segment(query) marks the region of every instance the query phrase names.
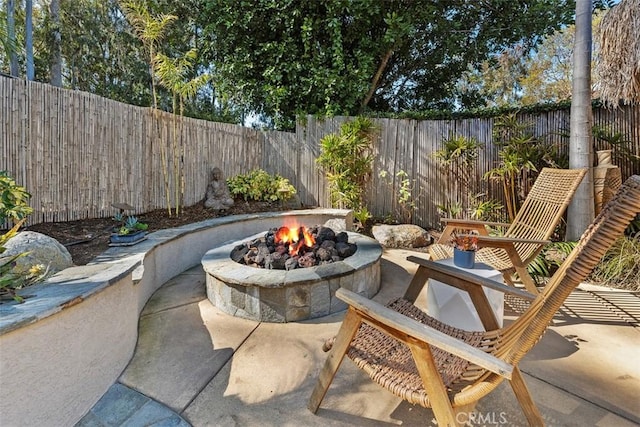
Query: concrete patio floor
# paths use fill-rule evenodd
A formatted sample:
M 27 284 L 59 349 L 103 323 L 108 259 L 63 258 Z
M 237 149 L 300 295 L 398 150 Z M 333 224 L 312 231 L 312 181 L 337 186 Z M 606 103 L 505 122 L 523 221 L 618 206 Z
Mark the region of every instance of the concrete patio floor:
M 348 360 L 343 363 L 317 414 L 310 413 L 305 406 L 326 356 L 321 347 L 324 340 L 336 335 L 343 313 L 307 321 L 283 324 L 263 323 L 232 317 L 216 309 L 206 298 L 203 271 L 198 266 L 170 280 L 150 299 L 140 318 L 138 343 L 134 357 L 118 381 L 95 407 L 79 422 L 78 426 L 131 425 L 256 426 L 435 426 L 432 411 L 405 403 L 372 382 Z M 570 297 L 541 341 L 520 365 L 535 401 L 549 426 L 640 426 L 640 299 L 637 294 L 582 284 Z M 480 401 L 473 413 L 462 417 L 472 425 L 523 426 L 527 423 L 508 384 L 504 382 L 496 391 Z M 374 299 L 384 303 L 405 290 L 416 267 L 404 258 L 418 253 L 398 249 L 384 251 L 381 267 L 382 287 Z

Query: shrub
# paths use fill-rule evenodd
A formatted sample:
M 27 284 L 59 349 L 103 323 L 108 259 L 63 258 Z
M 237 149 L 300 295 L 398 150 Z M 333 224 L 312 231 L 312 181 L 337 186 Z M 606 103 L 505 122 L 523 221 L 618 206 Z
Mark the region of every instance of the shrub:
M 640 263 L 637 262 L 640 258 L 640 239 L 633 236 L 624 236 L 619 238 L 607 252 L 601 261 L 592 272 L 590 278 L 595 282 L 612 287 L 621 288 L 636 291 L 640 291 Z
M 251 200 L 273 202 L 281 200 L 287 200 L 296 194 L 296 189 L 287 179 L 277 174 L 271 175 L 261 169 L 255 169 L 244 175 L 237 175 L 227 179 L 227 183 L 230 193 L 235 197 L 241 197 L 246 201 Z
M 31 196 L 23 187 L 16 184 L 15 180 L 10 177 L 6 171 L 0 171 L 0 226 L 8 219 L 15 221 L 19 221 L 32 213 L 33 209 L 28 204 L 28 200 Z
M 336 207 L 353 209 L 356 220 L 363 224 L 372 216 L 366 207 L 364 201 L 365 190 L 372 171 L 373 155 L 373 141 L 378 131 L 378 127 L 368 118 L 358 117 L 354 121 L 343 123 L 338 134 L 330 134 L 321 139 L 321 152 L 316 161 L 326 174 L 330 189 L 332 205 Z

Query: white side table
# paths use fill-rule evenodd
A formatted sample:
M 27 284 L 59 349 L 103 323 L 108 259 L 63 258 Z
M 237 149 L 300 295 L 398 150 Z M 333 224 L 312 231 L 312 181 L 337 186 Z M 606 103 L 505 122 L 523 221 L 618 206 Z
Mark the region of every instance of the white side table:
M 469 331 L 483 331 L 484 327 L 467 292 L 459 290 L 441 282 L 429 279 L 427 289 L 427 312 L 430 316 L 450 325 Z M 497 282 L 503 283 L 503 278 L 500 272 L 483 263 L 475 263 L 474 269 L 466 269 L 455 266 L 452 258 L 436 261 L 436 262 L 454 267 Z M 483 288 L 497 319 L 499 325 L 503 326 L 504 308 L 504 293 L 491 289 Z

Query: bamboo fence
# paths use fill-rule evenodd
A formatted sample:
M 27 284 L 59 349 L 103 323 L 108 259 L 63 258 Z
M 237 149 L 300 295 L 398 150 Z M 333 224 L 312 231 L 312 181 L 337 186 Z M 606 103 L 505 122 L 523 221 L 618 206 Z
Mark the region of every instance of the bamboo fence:
M 319 120 L 311 116 L 297 126 L 295 133 L 256 130 L 236 125 L 178 117 L 168 113 L 121 103 L 86 93 L 56 88 L 48 85 L 0 76 L 0 96 L 2 111 L 0 121 L 0 170 L 5 170 L 32 194 L 30 202 L 35 211 L 29 218 L 30 224 L 112 216 L 116 212 L 111 203 L 122 202 L 135 206 L 135 214 L 176 205 L 190 206 L 203 200 L 212 167 L 219 166 L 227 178 L 259 167 L 270 173 L 283 175 L 295 186 L 302 203 L 311 206 L 330 206 L 328 183 L 315 161 L 320 151 L 320 141 L 327 134 L 338 131 L 348 117 Z M 498 149 L 492 144 L 493 118 L 413 121 L 412 120 L 374 119 L 380 130 L 374 145 L 374 166 L 367 194 L 369 210 L 375 215 L 401 217 L 407 213 L 399 202 L 400 170 L 407 174 L 416 208 L 412 210 L 412 222 L 425 227 L 436 227 L 439 223 L 438 205 L 443 203 L 449 191 L 458 191 L 457 197 L 465 197 L 466 189 L 451 189 L 433 156 L 448 135 L 474 137 L 483 147 L 477 160 L 470 193 L 501 199 L 501 188 L 483 179 L 483 174 L 498 163 Z M 627 150 L 637 157 L 640 152 L 640 107 L 626 106 L 615 110 L 594 109 L 594 124 L 625 134 Z M 566 156 L 568 148 L 569 109 L 544 113 L 519 115 L 520 120 L 532 122 L 535 136 L 543 137 Z M 624 178 L 639 171 L 638 164 L 614 149 L 614 163 L 620 167 Z M 608 148 L 600 142 L 594 141 L 596 149 Z

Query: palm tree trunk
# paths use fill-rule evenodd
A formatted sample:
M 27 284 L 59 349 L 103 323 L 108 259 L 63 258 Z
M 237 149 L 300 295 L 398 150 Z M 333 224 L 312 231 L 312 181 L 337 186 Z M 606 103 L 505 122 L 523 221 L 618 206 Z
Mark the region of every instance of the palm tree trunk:
M 26 77 L 28 81 L 33 81 L 35 76 L 33 50 L 33 0 L 26 0 L 25 5 L 25 40 L 26 62 Z
M 572 202 L 568 209 L 567 240 L 578 240 L 580 236 L 592 221 L 594 216 L 594 202 L 592 172 L 593 156 L 591 131 L 592 125 L 591 92 L 591 81 L 592 13 L 592 0 L 576 0 L 576 32 L 574 46 L 574 54 L 572 94 L 570 129 L 570 150 L 569 163 L 571 168 L 589 168 L 588 172 L 575 194 Z
M 58 87 L 62 87 L 62 69 L 61 46 L 61 41 L 60 0 L 52 0 L 49 7 L 51 19 L 53 24 L 52 35 L 52 55 L 50 67 L 51 78 L 50 79 L 51 85 Z
M 19 77 L 19 67 L 17 54 L 16 49 L 15 26 L 15 0 L 8 0 L 6 5 L 7 9 L 7 44 L 10 48 L 9 54 L 10 60 L 10 72 L 11 76 L 15 77 Z

